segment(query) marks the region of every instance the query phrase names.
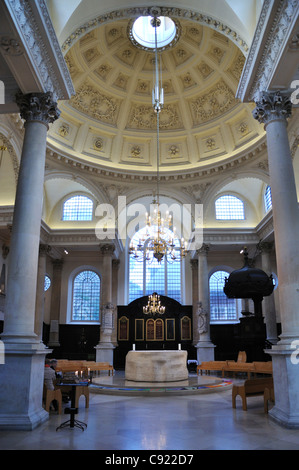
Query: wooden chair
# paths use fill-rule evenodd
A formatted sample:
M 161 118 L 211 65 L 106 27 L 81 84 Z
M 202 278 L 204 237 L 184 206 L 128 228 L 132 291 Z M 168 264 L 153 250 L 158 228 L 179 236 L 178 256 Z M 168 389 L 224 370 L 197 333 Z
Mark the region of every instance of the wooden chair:
M 54 399 L 55 400 L 56 400 L 58 404 L 58 413 L 61 414 L 62 414 L 62 396 L 61 391 L 60 389 L 56 389 L 52 390 L 44 388 L 44 395 L 45 409 L 48 413 L 50 409 L 50 405 Z

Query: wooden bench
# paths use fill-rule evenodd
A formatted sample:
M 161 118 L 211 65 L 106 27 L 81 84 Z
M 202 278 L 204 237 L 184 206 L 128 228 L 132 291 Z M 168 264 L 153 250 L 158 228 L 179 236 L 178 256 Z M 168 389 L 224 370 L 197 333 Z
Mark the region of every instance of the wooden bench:
M 110 372 L 112 372 L 112 376 L 114 371 L 114 370 L 112 365 L 107 362 L 101 362 L 89 361 L 85 361 L 84 365 L 92 372 L 99 372 L 107 370 L 110 377 Z
M 267 374 L 272 375 L 273 371 L 272 366 L 272 362 L 270 361 L 266 362 L 253 362 L 254 370 L 254 375 L 257 374 Z
M 237 373 L 247 373 L 248 380 L 250 377 L 252 372 L 254 372 L 254 368 L 253 363 L 239 363 L 232 361 L 226 361 L 227 363 L 223 370 L 226 372 L 233 372 L 233 377 Z
M 205 374 L 210 374 L 210 371 L 213 370 L 218 371 L 222 371 L 222 377 L 224 377 L 224 369 L 226 365 L 226 361 L 206 361 L 208 362 L 203 362 L 199 365 L 197 367 L 197 375 L 199 375 L 199 370 L 201 375 L 204 370 L 207 373 Z
M 246 363 L 247 356 L 245 351 L 239 351 L 237 359 L 237 361 L 211 361 L 203 362 L 197 366 L 197 375 L 199 375 L 199 370 L 202 376 L 202 371 L 205 370 L 207 375 L 211 370 L 222 371 L 222 377 L 224 377 L 224 373 L 226 369 L 227 371 L 228 362 L 231 364 L 242 364 Z
M 264 395 L 264 410 L 266 414 L 268 411 L 268 403 L 269 399 L 274 400 L 274 395 L 273 378 L 259 378 L 257 379 L 250 379 L 246 380 L 243 384 L 239 385 L 235 384 L 232 389 L 232 407 L 236 409 L 236 398 L 239 394 L 242 400 L 242 407 L 245 412 L 247 409 L 247 397 L 257 396 Z

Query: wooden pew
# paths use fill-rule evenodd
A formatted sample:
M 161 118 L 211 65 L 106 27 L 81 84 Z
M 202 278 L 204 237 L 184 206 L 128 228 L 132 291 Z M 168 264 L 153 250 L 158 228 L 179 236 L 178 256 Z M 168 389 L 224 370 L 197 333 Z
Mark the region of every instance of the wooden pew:
M 232 361 L 226 361 L 226 366 L 224 367 L 224 371 L 227 372 L 233 372 L 234 377 L 237 372 L 242 373 L 247 373 L 248 380 L 250 377 L 252 372 L 253 373 L 254 372 L 254 368 L 253 363 L 239 363 Z
M 272 361 L 267 361 L 269 362 L 253 362 L 254 370 L 254 375 L 259 374 L 267 374 L 272 375 L 273 371 L 272 365 Z
M 250 379 L 246 380 L 242 385 L 233 384 L 232 393 L 232 407 L 236 409 L 236 398 L 239 394 L 242 400 L 242 407 L 245 412 L 247 409 L 247 397 L 257 396 L 262 395 L 264 396 L 264 410 L 266 414 L 268 411 L 268 400 L 274 399 L 274 395 L 273 378 L 260 378 L 256 379 Z
M 85 366 L 92 372 L 99 372 L 107 370 L 110 377 L 110 372 L 112 372 L 112 376 L 114 371 L 114 370 L 112 365 L 107 362 L 101 362 L 89 361 L 85 361 Z
M 199 370 L 201 375 L 202 375 L 202 371 L 206 371 L 206 373 L 210 374 L 210 371 L 213 370 L 218 371 L 222 371 L 222 377 L 224 377 L 224 368 L 226 364 L 226 361 L 206 361 L 208 362 L 203 362 L 197 366 L 197 375 L 199 375 Z
M 222 376 L 224 376 L 224 372 L 226 369 L 228 362 L 228 361 L 205 361 L 207 362 L 203 362 L 197 366 L 197 375 L 199 375 L 199 370 L 202 376 L 202 371 L 205 370 L 207 375 L 212 370 L 222 371 Z M 239 351 L 237 359 L 237 361 L 229 361 L 229 363 L 232 364 L 241 364 L 246 363 L 247 356 L 245 351 Z

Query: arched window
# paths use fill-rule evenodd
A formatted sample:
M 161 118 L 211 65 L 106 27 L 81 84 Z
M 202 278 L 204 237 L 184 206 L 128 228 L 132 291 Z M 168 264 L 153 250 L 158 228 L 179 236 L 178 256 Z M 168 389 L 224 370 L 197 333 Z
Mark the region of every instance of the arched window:
M 244 202 L 235 196 L 231 195 L 223 195 L 216 200 L 215 203 L 216 219 L 221 220 L 241 220 L 245 218 L 244 211 Z
M 222 270 L 220 270 L 215 272 L 211 275 L 209 280 L 210 300 L 210 321 L 227 321 L 238 320 L 237 303 L 236 299 L 228 299 L 223 290 L 225 283 L 225 277 L 229 278 L 229 273 Z
M 63 207 L 63 213 L 62 220 L 67 221 L 88 221 L 93 219 L 93 201 L 86 196 L 81 195 L 77 195 L 70 198 L 64 202 Z
M 99 321 L 100 313 L 100 278 L 98 274 L 91 270 L 85 270 L 77 274 L 73 281 L 72 302 L 71 321 L 87 321 L 85 322 L 94 321 Z
M 45 275 L 44 282 L 44 289 L 45 293 L 50 287 L 51 285 L 51 280 L 49 276 L 47 275 Z
M 169 264 L 164 256 L 160 264 L 154 257 L 153 260 L 142 259 L 140 262 L 129 255 L 129 302 L 131 302 L 139 297 L 157 292 L 160 295 L 166 295 L 182 303 L 181 286 L 181 281 L 182 261 L 175 261 Z M 146 229 L 140 229 L 132 238 L 131 243 L 135 246 L 139 243 L 139 239 L 143 238 Z M 146 240 L 144 244 L 146 247 Z
M 271 187 L 268 185 L 265 191 L 264 196 L 265 209 L 267 213 L 272 207 L 272 200 Z

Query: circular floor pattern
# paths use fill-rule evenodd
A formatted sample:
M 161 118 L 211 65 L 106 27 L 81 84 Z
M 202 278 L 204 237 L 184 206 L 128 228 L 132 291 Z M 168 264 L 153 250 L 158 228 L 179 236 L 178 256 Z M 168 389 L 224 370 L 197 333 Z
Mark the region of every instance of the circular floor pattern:
M 113 394 L 124 395 L 143 395 L 162 396 L 167 394 L 178 395 L 205 393 L 210 393 L 216 391 L 223 391 L 232 387 L 232 381 L 213 376 L 204 376 L 190 375 L 188 379 L 183 381 L 162 383 L 135 382 L 125 380 L 124 373 L 117 372 L 112 376 L 106 376 L 94 377 L 92 382 L 89 388 L 91 393 Z

